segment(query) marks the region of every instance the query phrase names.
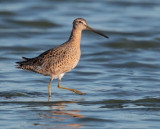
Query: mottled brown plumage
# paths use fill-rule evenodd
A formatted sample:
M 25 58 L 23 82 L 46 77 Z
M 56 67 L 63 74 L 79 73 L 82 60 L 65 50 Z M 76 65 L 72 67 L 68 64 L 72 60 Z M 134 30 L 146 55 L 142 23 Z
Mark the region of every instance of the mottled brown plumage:
M 51 79 L 48 85 L 49 95 L 49 97 L 51 97 L 51 93 L 50 89 L 52 80 L 58 78 L 59 78 L 59 80 L 58 87 L 62 89 L 71 90 L 71 91 L 81 95 L 85 93 L 83 93 L 75 89 L 73 89 L 62 87 L 60 85 L 61 79 L 65 73 L 73 69 L 78 64 L 80 57 L 81 54 L 80 47 L 81 34 L 82 30 L 87 29 L 97 33 L 107 38 L 109 38 L 108 37 L 101 33 L 94 30 L 88 26 L 86 20 L 85 20 L 82 18 L 78 18 L 74 20 L 73 25 L 72 33 L 71 34 L 69 40 L 61 45 L 44 52 L 38 56 L 34 58 L 30 58 L 22 57 L 25 61 L 19 62 L 15 62 L 18 63 L 17 68 L 18 68 L 30 71 L 34 71 L 34 72 L 49 76 L 51 76 Z

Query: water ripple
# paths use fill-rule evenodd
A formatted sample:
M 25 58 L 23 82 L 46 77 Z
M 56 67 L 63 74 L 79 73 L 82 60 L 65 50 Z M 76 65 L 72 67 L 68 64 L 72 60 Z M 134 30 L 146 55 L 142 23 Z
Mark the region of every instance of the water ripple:
M 24 20 L 26 21 L 20 20 L 12 20 L 14 19 L 10 20 L 8 20 L 10 19 L 6 20 L 6 22 L 11 23 L 15 25 L 21 26 L 20 25 L 25 27 L 28 26 L 26 27 L 31 27 L 46 28 L 57 27 L 58 25 L 58 24 L 44 20 L 36 20 L 38 21 L 34 20 L 35 21 L 31 20 L 33 21 L 28 21 Z
M 74 128 L 105 128 L 110 129 L 114 128 L 119 129 L 123 128 L 128 129 L 132 128 L 137 129 L 159 129 L 160 103 L 160 89 L 159 85 L 160 67 L 159 53 L 160 47 L 160 29 L 159 0 L 148 0 L 144 1 L 132 0 L 119 0 L 109 1 L 103 0 L 99 1 L 95 0 L 79 0 L 75 1 L 71 0 L 24 0 L 0 0 L 0 67 L 0 108 L 1 112 L 0 119 L 2 128 L 63 128 L 67 129 Z M 76 95 L 69 91 L 57 88 L 58 80 L 54 80 L 52 84 L 52 98 L 48 102 L 48 90 L 47 86 L 49 82 L 50 78 L 34 73 L 16 69 L 15 62 L 20 61 L 22 56 L 29 57 L 34 57 L 47 50 L 67 41 L 70 34 L 73 20 L 78 17 L 84 17 L 90 26 L 110 37 L 109 39 L 104 38 L 89 31 L 84 31 L 82 35 L 81 46 L 82 53 L 80 62 L 76 68 L 70 72 L 66 73 L 62 80 L 61 86 L 77 89 L 87 94 L 83 96 Z

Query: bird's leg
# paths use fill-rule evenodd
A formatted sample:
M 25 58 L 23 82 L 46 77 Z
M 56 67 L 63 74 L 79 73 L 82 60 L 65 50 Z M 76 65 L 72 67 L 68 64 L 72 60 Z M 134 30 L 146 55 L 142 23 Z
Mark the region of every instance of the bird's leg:
M 49 83 L 48 86 L 49 97 L 51 97 L 51 83 L 53 80 L 53 78 L 52 75 Z
M 84 95 L 84 93 L 79 91 L 79 90 L 67 88 L 60 86 L 61 79 L 59 79 L 58 86 L 58 88 L 63 89 L 69 90 L 80 95 Z

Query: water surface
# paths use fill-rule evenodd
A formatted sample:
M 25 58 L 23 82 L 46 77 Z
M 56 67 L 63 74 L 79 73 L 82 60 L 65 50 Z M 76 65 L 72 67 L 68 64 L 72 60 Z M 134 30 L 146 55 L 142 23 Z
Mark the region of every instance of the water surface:
M 0 2 L 0 69 L 0 127 L 4 129 L 24 129 L 28 128 L 32 129 L 36 128 L 49 129 L 53 128 L 56 129 L 87 128 L 91 129 L 95 128 L 120 129 L 159 129 L 160 113 L 160 63 L 159 59 L 160 43 L 160 14 L 160 1 L 156 0 L 152 1 L 148 0 L 107 0 L 100 0 L 102 1 L 90 0 L 85 1 L 83 0 L 76 1 L 70 0 L 16 0 L 12 1 L 6 0 Z M 90 26 L 102 32 L 111 38 L 107 39 L 88 31 L 84 31 L 82 36 L 81 47 L 82 54 L 81 59 L 77 67 L 72 71 L 67 73 L 62 80 L 62 85 L 66 87 L 77 89 L 87 94 L 83 96 L 73 94 L 69 91 L 57 89 L 57 79 L 52 82 L 52 97 L 49 103 L 47 86 L 50 78 L 45 76 L 34 73 L 16 69 L 15 62 L 20 61 L 22 56 L 29 57 L 35 57 L 44 51 L 61 44 L 68 39 L 72 26 L 72 22 L 76 17 L 81 17 L 85 18 Z

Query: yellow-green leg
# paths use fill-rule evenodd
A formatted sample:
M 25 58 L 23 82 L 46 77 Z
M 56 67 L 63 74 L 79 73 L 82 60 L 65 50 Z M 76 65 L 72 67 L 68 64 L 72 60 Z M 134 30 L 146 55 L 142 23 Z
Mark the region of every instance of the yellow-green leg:
M 60 86 L 61 79 L 59 77 L 58 88 L 63 89 L 69 90 L 80 95 L 84 95 L 85 93 L 79 91 L 79 90 L 67 88 Z
M 51 97 L 51 83 L 53 80 L 53 78 L 52 75 L 49 83 L 48 86 L 49 97 Z

